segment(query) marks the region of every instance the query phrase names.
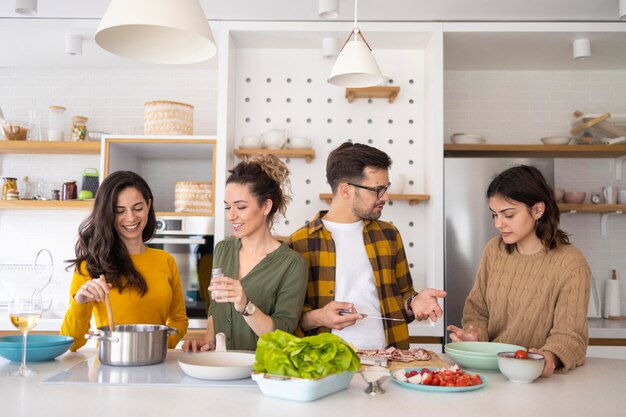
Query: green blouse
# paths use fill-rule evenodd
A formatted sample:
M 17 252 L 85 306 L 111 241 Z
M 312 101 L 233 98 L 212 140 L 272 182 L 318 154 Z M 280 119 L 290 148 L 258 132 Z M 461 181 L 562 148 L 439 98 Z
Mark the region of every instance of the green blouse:
M 275 329 L 279 329 L 292 334 L 297 327 L 305 298 L 308 280 L 308 265 L 302 256 L 282 241 L 280 247 L 270 253 L 255 266 L 241 281 L 244 292 L 260 311 L 271 317 Z M 255 350 L 258 337 L 248 325 L 243 317 L 234 308 L 232 303 L 219 303 L 212 301 L 210 305 L 208 315 L 213 317 L 214 329 L 215 333 L 223 332 L 226 336 L 227 350 Z M 238 276 L 239 252 L 241 241 L 237 238 L 228 238 L 216 244 L 213 261 L 213 268 L 223 268 L 225 276 L 233 278 Z

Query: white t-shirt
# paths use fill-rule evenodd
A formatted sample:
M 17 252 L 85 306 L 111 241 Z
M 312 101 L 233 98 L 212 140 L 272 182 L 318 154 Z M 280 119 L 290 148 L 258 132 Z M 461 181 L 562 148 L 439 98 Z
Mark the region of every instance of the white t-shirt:
M 381 313 L 380 303 L 374 277 L 373 270 L 366 252 L 363 237 L 363 220 L 347 224 L 322 220 L 325 227 L 331 232 L 336 251 L 335 292 L 335 301 L 352 302 L 358 312 L 380 317 Z M 356 322 L 355 325 L 347 327 L 341 330 L 332 330 L 332 333 L 338 335 L 358 348 L 365 349 L 377 349 L 386 347 L 386 340 L 383 323 L 379 320 L 366 318 Z

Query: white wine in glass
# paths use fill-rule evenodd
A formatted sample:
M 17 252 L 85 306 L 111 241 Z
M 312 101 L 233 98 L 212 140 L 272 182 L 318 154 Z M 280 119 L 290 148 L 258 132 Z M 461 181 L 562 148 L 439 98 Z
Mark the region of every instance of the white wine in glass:
M 11 297 L 8 310 L 11 323 L 23 334 L 22 351 L 22 359 L 21 364 L 18 370 L 10 374 L 14 376 L 27 376 L 37 373 L 26 366 L 26 353 L 27 335 L 28 331 L 35 327 L 41 317 L 43 311 L 41 294 L 39 289 L 32 289 L 20 288 L 14 290 Z

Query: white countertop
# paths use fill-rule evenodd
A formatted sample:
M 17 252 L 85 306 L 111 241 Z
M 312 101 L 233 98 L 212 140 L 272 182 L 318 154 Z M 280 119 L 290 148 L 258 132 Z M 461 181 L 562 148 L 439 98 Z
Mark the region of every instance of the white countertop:
M 626 398 L 623 394 L 624 375 L 626 375 L 626 361 L 609 359 L 588 358 L 585 365 L 567 373 L 539 379 L 531 384 L 513 384 L 499 373 L 485 373 L 489 380 L 485 387 L 471 392 L 451 393 L 430 393 L 408 389 L 389 381 L 384 383 L 387 394 L 371 397 L 363 392 L 367 384 L 356 374 L 348 389 L 313 402 L 295 402 L 263 396 L 258 388 L 235 388 L 172 386 L 123 386 L 94 383 L 84 384 L 41 384 L 42 381 L 95 355 L 95 349 L 83 349 L 77 353 L 67 353 L 55 361 L 29 364 L 40 373 L 30 378 L 11 377 L 6 374 L 19 366 L 0 358 L 0 397 L 2 401 L 2 415 L 17 417 L 56 415 L 67 417 L 153 416 L 175 413 L 179 416 L 192 415 L 250 416 L 269 415 L 273 417 L 292 416 L 392 416 L 423 415 L 438 416 L 461 415 L 465 417 L 516 416 L 540 416 L 563 417 L 582 416 L 587 410 L 604 417 L 621 415 L 626 407 Z M 169 351 L 167 361 L 174 361 L 181 351 Z
M 593 338 L 626 339 L 626 320 L 610 320 L 599 318 L 588 318 L 589 333 L 589 337 Z

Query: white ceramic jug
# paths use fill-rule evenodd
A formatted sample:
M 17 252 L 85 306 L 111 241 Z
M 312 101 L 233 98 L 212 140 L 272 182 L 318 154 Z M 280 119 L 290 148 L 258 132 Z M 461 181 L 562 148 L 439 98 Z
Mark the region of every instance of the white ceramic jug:
M 284 129 L 273 128 L 262 134 L 264 144 L 266 145 L 268 149 L 279 149 L 283 148 L 287 140 L 288 136 L 288 130 Z

